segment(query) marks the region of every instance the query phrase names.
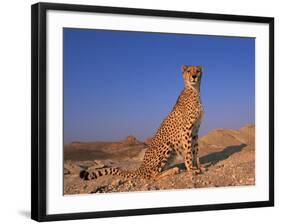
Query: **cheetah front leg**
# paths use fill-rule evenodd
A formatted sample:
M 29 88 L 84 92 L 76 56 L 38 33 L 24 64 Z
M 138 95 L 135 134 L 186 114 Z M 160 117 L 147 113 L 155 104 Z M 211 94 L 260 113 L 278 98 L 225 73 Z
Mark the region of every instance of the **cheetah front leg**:
M 199 148 L 198 141 L 198 136 L 199 126 L 200 125 L 196 126 L 192 134 L 192 155 L 193 165 L 193 169 L 197 170 L 198 173 L 200 173 L 205 170 L 204 167 L 201 166 L 200 161 L 198 154 L 199 149 L 197 148 Z
M 198 131 L 195 131 L 197 132 L 193 135 L 192 136 L 192 168 L 194 171 L 195 169 L 197 173 L 201 173 L 202 172 L 199 158 L 198 153 Z
M 192 133 L 191 129 L 188 129 L 182 137 L 182 144 L 181 144 L 183 149 L 184 155 L 184 160 L 185 166 L 188 172 L 189 171 L 193 170 L 193 165 L 192 148 Z
M 194 171 L 196 174 L 201 173 L 200 164 L 198 156 L 198 131 L 194 132 L 194 130 L 192 133 L 192 129 L 188 129 L 184 136 L 182 138 L 182 145 L 184 153 L 184 161 L 187 171 Z

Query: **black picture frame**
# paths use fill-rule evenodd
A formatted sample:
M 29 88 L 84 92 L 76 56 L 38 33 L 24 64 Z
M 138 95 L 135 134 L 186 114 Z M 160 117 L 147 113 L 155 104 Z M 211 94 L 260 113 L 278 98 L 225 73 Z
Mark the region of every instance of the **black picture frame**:
M 32 177 L 31 184 L 31 218 L 38 221 L 46 221 L 78 219 L 125 216 L 170 213 L 215 210 L 262 207 L 274 206 L 274 18 L 268 17 L 261 17 L 219 14 L 201 13 L 177 11 L 171 11 L 144 9 L 111 7 L 65 4 L 43 3 L 32 4 L 31 23 L 32 28 L 31 33 L 32 40 L 31 56 L 32 62 L 31 67 L 32 85 L 31 89 L 32 97 L 31 113 L 32 119 L 32 134 L 31 173 Z M 265 201 L 203 205 L 189 206 L 167 207 L 141 209 L 121 210 L 63 214 L 58 214 L 50 215 L 46 214 L 46 130 L 47 126 L 46 113 L 46 34 L 46 14 L 47 10 L 58 10 L 82 12 L 97 12 L 119 14 L 129 15 L 156 16 L 180 18 L 187 18 L 211 20 L 249 22 L 269 24 L 269 121 L 269 200 Z

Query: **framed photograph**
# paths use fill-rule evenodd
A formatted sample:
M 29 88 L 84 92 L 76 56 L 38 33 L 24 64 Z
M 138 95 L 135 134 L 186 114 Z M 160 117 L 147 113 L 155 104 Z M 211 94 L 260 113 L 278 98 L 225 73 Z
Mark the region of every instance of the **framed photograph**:
M 274 19 L 267 17 L 216 14 L 129 8 L 43 3 L 32 5 L 32 210 L 31 215 L 33 220 L 44 221 L 169 213 L 274 206 Z

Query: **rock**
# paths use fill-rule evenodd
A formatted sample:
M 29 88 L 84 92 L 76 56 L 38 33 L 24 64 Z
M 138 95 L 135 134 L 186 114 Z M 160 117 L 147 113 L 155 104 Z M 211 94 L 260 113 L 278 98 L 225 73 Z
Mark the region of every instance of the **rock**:
M 65 175 L 70 174 L 78 174 L 80 171 L 80 167 L 74 163 L 70 161 L 66 161 L 64 164 L 64 173 Z

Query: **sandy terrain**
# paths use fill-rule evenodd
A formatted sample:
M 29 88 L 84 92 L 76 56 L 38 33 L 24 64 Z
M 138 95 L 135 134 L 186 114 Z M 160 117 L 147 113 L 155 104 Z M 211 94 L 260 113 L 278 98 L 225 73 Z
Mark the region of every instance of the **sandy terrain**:
M 118 142 L 76 142 L 64 146 L 64 194 L 69 194 L 115 192 L 140 191 L 155 190 L 212 187 L 251 185 L 255 184 L 255 125 L 247 125 L 238 130 L 226 129 L 217 129 L 212 131 L 199 139 L 199 153 L 201 164 L 207 169 L 201 174 L 196 175 L 186 171 L 183 162 L 180 158 L 176 158 L 171 167 L 179 167 L 180 173 L 157 180 L 127 179 L 116 176 L 104 176 L 92 181 L 84 181 L 79 178 L 80 168 L 95 169 L 106 167 L 117 167 L 127 169 L 136 169 L 140 164 L 147 146 L 146 144 L 139 141 L 132 136 L 127 137 L 125 140 Z

